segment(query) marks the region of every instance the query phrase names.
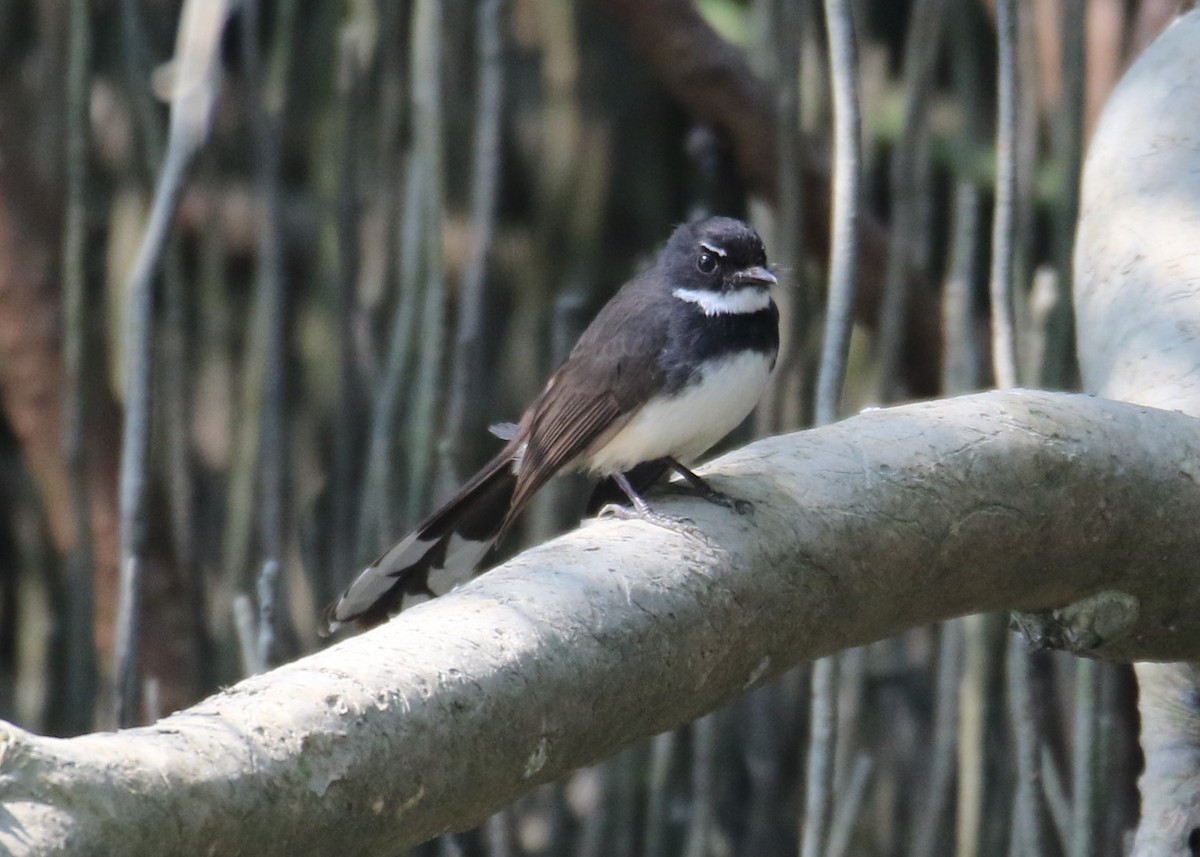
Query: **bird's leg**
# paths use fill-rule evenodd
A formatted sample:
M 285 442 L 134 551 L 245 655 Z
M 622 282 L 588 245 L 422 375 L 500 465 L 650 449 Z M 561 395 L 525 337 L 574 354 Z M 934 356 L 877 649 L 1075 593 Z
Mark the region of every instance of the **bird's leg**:
M 639 516 L 647 517 L 655 514 L 646 501 L 633 487 L 624 473 L 617 472 L 613 476 L 614 480 L 630 500 Z
M 670 516 L 654 511 L 632 485 L 624 473 L 614 473 L 612 478 L 630 500 L 634 508 L 630 510 L 615 504 L 607 504 L 599 512 L 599 517 L 612 517 L 643 520 L 670 529 L 680 531 L 703 538 L 702 534 L 689 519 Z
M 753 505 L 748 501 L 730 496 L 714 489 L 708 482 L 672 457 L 666 457 L 665 462 L 688 483 L 699 497 L 707 501 L 732 510 L 740 514 L 746 514 L 752 511 Z

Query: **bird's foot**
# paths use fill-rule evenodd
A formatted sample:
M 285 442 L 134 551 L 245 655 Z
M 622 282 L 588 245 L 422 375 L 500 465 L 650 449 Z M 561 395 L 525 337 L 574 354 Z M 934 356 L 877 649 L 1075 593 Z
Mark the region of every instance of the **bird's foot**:
M 740 515 L 753 514 L 754 506 L 751 501 L 738 498 L 716 490 L 704 482 L 704 488 L 700 488 L 694 484 L 687 482 L 669 482 L 664 485 L 662 490 L 678 495 L 696 497 L 730 510 Z
M 739 515 L 751 514 L 754 508 L 753 503 L 747 500 L 735 497 L 709 488 L 708 492 L 698 494 L 702 499 L 719 506 L 729 509 Z
M 597 514 L 597 518 L 614 518 L 622 520 L 639 520 L 687 535 L 702 539 L 706 539 L 704 534 L 691 519 L 685 517 L 673 516 L 657 512 L 647 506 L 631 508 L 615 504 L 606 504 Z
M 733 497 L 715 489 L 704 479 L 673 458 L 668 458 L 666 463 L 682 477 L 694 495 L 709 502 L 731 510 L 740 515 L 748 514 L 753 511 L 753 504 L 749 501 Z

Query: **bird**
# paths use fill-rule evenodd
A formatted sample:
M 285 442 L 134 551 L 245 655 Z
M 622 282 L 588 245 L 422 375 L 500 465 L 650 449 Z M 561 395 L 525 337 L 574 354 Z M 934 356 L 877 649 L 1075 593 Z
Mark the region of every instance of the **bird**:
M 763 241 L 751 226 L 738 219 L 714 216 L 677 226 L 652 265 L 625 283 L 597 314 L 569 354 L 517 422 L 492 428 L 506 445 L 437 510 L 366 568 L 324 613 L 327 634 L 352 621 L 365 628 L 380 623 L 401 608 L 406 596 L 431 595 L 471 576 L 535 494 L 549 479 L 561 472 L 584 471 L 614 486 L 632 502 L 631 514 L 662 522 L 641 493 L 667 470 L 674 470 L 703 499 L 743 512 L 750 504 L 715 490 L 688 467 L 739 425 L 753 411 L 773 371 L 779 347 L 778 311 L 770 292 L 778 280 L 768 267 Z

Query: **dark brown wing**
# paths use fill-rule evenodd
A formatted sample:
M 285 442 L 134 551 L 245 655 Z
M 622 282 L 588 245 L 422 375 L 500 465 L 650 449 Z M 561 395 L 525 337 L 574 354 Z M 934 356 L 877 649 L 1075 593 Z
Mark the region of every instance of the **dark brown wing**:
M 549 479 L 579 456 L 597 437 L 622 420 L 624 415 L 616 398 L 608 392 L 597 395 L 580 395 L 570 394 L 547 397 L 546 408 L 533 414 L 526 449 L 520 463 L 517 486 L 513 498 L 513 509 L 518 509 Z
M 582 336 L 566 362 L 551 378 L 543 392 L 522 417 L 520 431 L 527 445 L 520 464 L 510 517 L 553 475 L 576 459 L 598 438 L 624 424 L 662 384 L 663 376 L 658 360 L 667 331 L 661 293 L 648 278 L 657 272 L 653 268 L 625 286 L 624 293 L 616 297 L 603 309 Z

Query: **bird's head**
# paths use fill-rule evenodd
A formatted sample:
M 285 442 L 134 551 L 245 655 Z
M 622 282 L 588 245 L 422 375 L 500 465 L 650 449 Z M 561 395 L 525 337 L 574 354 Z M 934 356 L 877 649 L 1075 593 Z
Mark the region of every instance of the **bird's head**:
M 679 226 L 673 233 L 661 255 L 659 264 L 664 268 L 676 296 L 701 305 L 709 315 L 757 311 L 766 307 L 769 301 L 769 288 L 776 283 L 776 277 L 768 270 L 765 250 L 761 238 L 748 224 L 736 219 L 725 217 L 712 217 Z

